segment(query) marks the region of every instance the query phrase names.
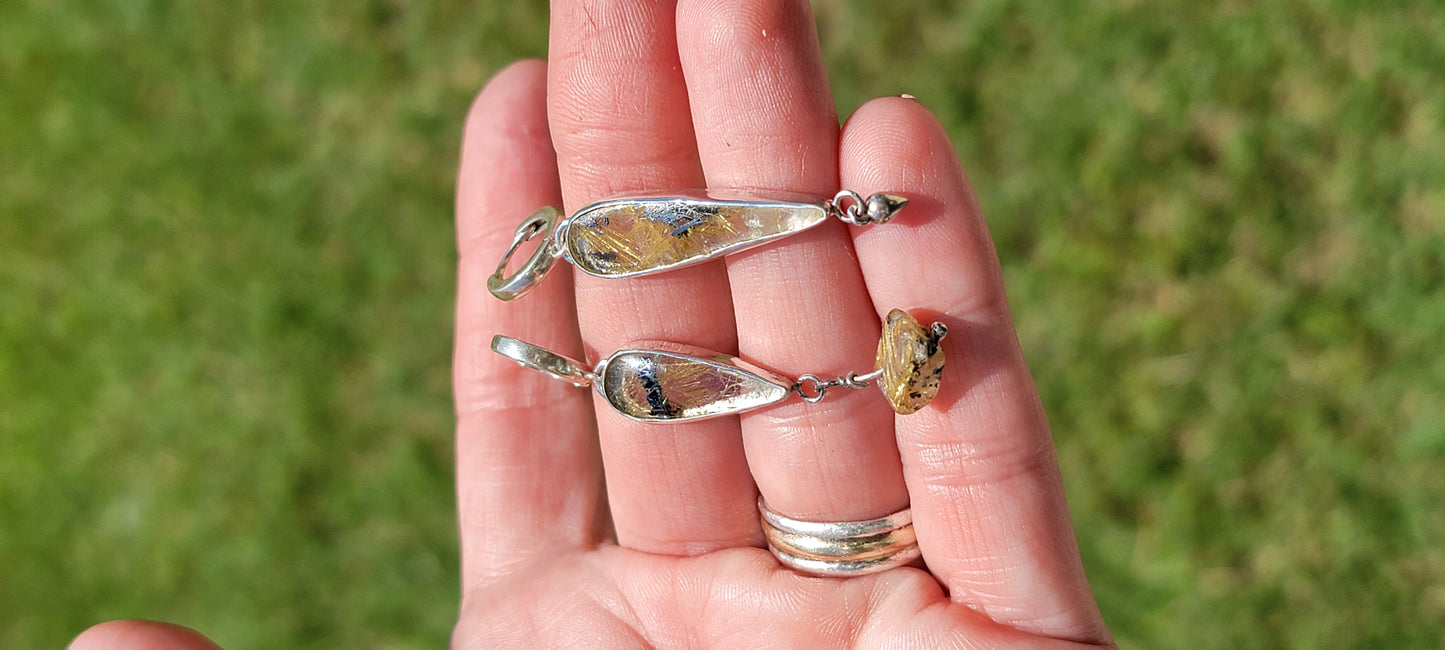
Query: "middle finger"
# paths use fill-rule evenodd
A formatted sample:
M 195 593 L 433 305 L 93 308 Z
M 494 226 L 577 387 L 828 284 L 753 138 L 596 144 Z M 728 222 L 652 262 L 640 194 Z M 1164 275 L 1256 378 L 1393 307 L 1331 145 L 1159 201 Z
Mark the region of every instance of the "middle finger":
M 699 151 L 709 186 L 769 188 L 831 196 L 838 188 L 838 124 L 808 4 L 802 0 L 682 0 L 678 13 L 679 50 L 691 101 Z M 843 222 L 832 221 L 776 244 L 727 259 L 742 356 L 795 377 L 809 372 L 825 378 L 871 370 L 880 327 Z M 833 390 L 822 403 L 809 404 L 796 400 L 779 407 L 742 415 L 742 431 L 754 479 L 772 509 L 791 517 L 817 521 L 845 521 L 875 518 L 906 508 L 908 498 L 893 432 L 893 413 L 876 391 Z

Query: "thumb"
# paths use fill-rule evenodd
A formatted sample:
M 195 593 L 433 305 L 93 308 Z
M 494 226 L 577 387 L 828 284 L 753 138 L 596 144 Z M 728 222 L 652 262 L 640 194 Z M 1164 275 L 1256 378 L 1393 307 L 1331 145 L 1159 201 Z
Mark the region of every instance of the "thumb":
M 69 646 L 69 650 L 221 650 L 218 646 L 196 631 L 181 626 L 160 622 L 133 620 L 120 620 L 102 623 L 89 628 L 77 637 Z

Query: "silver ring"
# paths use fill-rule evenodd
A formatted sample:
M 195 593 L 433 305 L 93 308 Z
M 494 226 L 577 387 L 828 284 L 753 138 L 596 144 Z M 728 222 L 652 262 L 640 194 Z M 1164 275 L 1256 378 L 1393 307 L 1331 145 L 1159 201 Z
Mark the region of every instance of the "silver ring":
M 775 528 L 790 533 L 835 539 L 872 536 L 912 524 L 911 508 L 906 508 L 885 517 L 870 520 L 843 522 L 813 522 L 789 518 L 777 513 L 769 508 L 762 496 L 758 496 L 758 507 L 764 521 Z
M 853 561 L 847 560 L 820 560 L 797 557 L 770 546 L 770 550 L 781 563 L 795 570 L 812 575 L 828 577 L 849 577 L 865 575 L 880 572 L 903 565 L 919 557 L 921 553 L 916 543 L 895 554 L 874 559 Z
M 920 556 L 909 508 L 885 517 L 870 520 L 842 522 L 812 522 L 785 517 L 770 509 L 763 498 L 759 497 L 758 503 L 763 531 L 768 541 L 770 551 L 783 564 L 800 572 L 820 576 L 847 577 L 879 572 L 905 564 Z
M 796 534 L 769 527 L 766 533 L 771 544 L 779 550 L 797 557 L 822 560 L 843 559 L 854 561 L 868 560 L 893 554 L 906 547 L 917 544 L 913 527 L 909 525 L 894 529 L 875 535 L 845 538 L 831 538 Z

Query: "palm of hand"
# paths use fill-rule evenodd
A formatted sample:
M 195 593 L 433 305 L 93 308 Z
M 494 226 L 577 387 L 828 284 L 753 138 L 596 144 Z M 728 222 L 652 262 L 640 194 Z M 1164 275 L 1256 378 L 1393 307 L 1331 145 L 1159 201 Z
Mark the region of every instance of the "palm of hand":
M 847 580 L 803 577 L 780 566 L 762 549 L 732 549 L 692 558 L 664 557 L 610 546 L 558 558 L 475 591 L 465 600 L 452 645 L 457 648 L 558 647 L 840 648 L 844 647 L 993 648 L 1085 647 L 1077 643 L 1011 629 L 948 599 L 932 576 L 911 567 Z

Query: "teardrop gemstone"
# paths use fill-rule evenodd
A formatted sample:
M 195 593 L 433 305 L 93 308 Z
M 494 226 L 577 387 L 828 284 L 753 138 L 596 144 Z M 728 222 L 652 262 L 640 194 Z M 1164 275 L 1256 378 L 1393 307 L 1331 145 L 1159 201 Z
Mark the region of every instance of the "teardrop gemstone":
M 626 277 L 672 267 L 684 266 L 748 248 L 819 225 L 827 218 L 823 206 L 800 202 L 727 200 L 696 198 L 664 197 L 607 201 L 584 208 L 569 221 L 566 230 L 567 253 L 572 262 L 585 273 L 605 277 Z
M 652 421 L 684 421 L 732 414 L 782 401 L 788 397 L 791 383 L 788 379 L 728 356 L 695 349 L 686 349 L 699 354 L 687 354 L 679 346 L 671 345 L 676 351 L 652 349 L 618 351 L 606 361 L 600 373 L 599 390 L 615 409 L 633 419 Z
M 880 389 L 897 414 L 911 414 L 924 406 L 935 397 L 938 391 L 945 360 L 940 342 L 947 330 L 940 324 L 936 324 L 930 329 L 925 329 L 917 320 L 903 310 L 893 309 L 885 320 L 877 352 L 876 363 L 882 374 L 879 380 Z

